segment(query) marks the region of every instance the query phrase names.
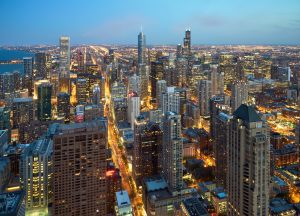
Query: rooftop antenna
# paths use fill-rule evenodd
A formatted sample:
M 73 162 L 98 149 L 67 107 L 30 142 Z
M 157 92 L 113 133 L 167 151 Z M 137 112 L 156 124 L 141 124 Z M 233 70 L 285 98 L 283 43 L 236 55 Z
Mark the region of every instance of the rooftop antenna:
M 143 32 L 142 29 L 142 24 L 141 27 L 141 32 Z

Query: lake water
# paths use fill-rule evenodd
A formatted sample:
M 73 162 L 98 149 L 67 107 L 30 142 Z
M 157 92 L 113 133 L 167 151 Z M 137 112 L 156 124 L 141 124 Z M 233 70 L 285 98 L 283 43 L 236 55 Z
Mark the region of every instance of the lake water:
M 0 49 L 0 60 L 20 60 L 24 58 L 22 57 L 33 57 L 34 55 L 34 53 L 32 53 L 20 50 L 10 50 Z M 23 73 L 23 65 L 21 64 L 0 64 L 0 73 L 9 72 L 18 71 L 21 73 Z

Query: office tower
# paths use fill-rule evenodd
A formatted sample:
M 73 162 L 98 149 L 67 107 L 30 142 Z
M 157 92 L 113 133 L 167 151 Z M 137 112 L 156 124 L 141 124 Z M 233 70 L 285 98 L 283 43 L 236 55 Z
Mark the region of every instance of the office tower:
M 147 64 L 142 64 L 141 66 L 140 64 L 138 71 L 139 69 L 139 75 L 141 78 L 141 96 L 140 96 L 142 101 L 145 101 L 149 95 L 147 94 L 149 93 L 148 90 L 148 86 L 149 78 L 148 80 L 149 74 L 149 66 L 145 65 Z
M 45 53 L 40 52 L 35 54 L 35 60 L 36 72 L 35 77 L 37 77 L 43 79 L 47 79 L 47 75 L 46 60 L 47 62 L 46 57 L 46 53 Z
M 70 95 L 66 93 L 59 93 L 57 96 L 57 114 L 59 118 L 63 118 L 66 121 L 70 121 Z
M 141 77 L 136 75 L 135 73 L 134 75 L 129 77 L 128 82 L 128 92 L 136 92 L 140 97 L 141 93 Z
M 24 57 L 23 59 L 24 75 L 24 87 L 28 89 L 29 96 L 32 96 L 33 90 L 33 58 L 31 57 Z
M 122 190 L 115 193 L 116 197 L 115 215 L 118 216 L 125 216 L 123 215 L 129 216 L 133 216 L 133 212 L 130 201 L 129 196 L 127 191 Z
M 160 161 L 159 157 L 161 156 L 160 151 L 162 147 L 162 132 L 159 126 L 159 124 L 152 122 L 147 121 L 142 115 L 136 118 L 134 125 L 134 138 L 133 161 L 133 176 L 138 187 L 142 185 L 142 179 L 146 177 L 152 176 L 158 174 L 160 169 L 159 161 Z
M 191 30 L 189 29 L 188 28 L 185 32 L 184 42 L 183 51 L 183 55 L 187 57 L 191 55 Z
M 209 114 L 209 101 L 212 95 L 211 92 L 211 81 L 209 80 L 199 80 L 198 83 L 198 100 L 200 112 L 201 117 L 202 116 L 208 116 Z
M 53 203 L 52 214 L 57 216 L 68 215 L 79 215 L 83 216 L 96 215 L 106 215 L 106 177 L 107 163 L 106 159 L 107 139 L 107 121 L 104 119 L 94 120 L 94 121 L 70 124 L 60 124 L 57 129 L 53 137 Z
M 134 127 L 135 118 L 139 116 L 140 114 L 140 98 L 137 94 L 136 92 L 130 92 L 128 95 L 128 108 L 127 117 L 128 121 L 131 125 L 132 130 Z
M 43 84 L 44 83 L 50 84 L 50 81 L 48 80 L 35 80 L 33 86 L 34 86 L 33 93 L 33 99 L 36 100 L 38 99 L 38 89 L 39 85 Z
M 242 81 L 238 81 L 232 84 L 231 95 L 231 104 L 232 112 L 233 112 L 242 104 L 247 104 L 248 102 L 248 85 L 246 82 Z
M 159 108 L 161 109 L 163 114 L 164 114 L 167 112 L 172 112 L 179 113 L 180 111 L 180 99 L 179 94 L 175 91 L 175 87 L 167 87 L 167 88 L 166 92 L 161 94 L 161 99 Z
M 151 96 L 152 98 L 156 98 L 156 84 L 158 80 L 162 80 L 164 77 L 164 73 L 163 62 L 157 61 L 155 62 L 151 62 L 151 67 L 150 76 L 151 90 Z
M 227 156 L 228 152 L 227 147 L 229 139 L 229 128 L 230 122 L 233 117 L 230 115 L 223 112 L 220 112 L 217 116 L 213 117 L 215 118 L 214 125 L 211 126 L 218 129 L 214 131 L 215 136 L 213 138 L 213 150 L 216 164 L 215 171 L 215 179 L 218 185 L 226 188 L 226 184 L 227 162 Z
M 173 80 L 173 85 L 175 85 L 179 87 L 183 87 L 187 86 L 187 83 L 188 79 L 187 79 L 189 67 L 188 69 L 188 63 L 187 59 L 183 58 L 180 58 L 176 60 L 175 65 L 175 74 L 172 74 Z
M 141 64 L 147 64 L 146 53 L 146 35 L 142 32 L 140 32 L 138 36 L 138 62 L 139 66 Z
M 93 104 L 89 104 L 84 106 L 84 121 L 90 121 L 104 116 L 104 109 L 102 104 L 95 105 Z
M 162 120 L 162 111 L 159 109 L 155 109 L 153 110 L 149 110 L 149 121 L 152 122 L 160 124 Z
M 0 130 L 7 130 L 8 134 L 7 133 L 8 138 L 8 142 L 10 142 L 11 138 L 11 120 L 10 122 L 11 109 L 9 107 L 3 106 L 4 107 L 0 107 Z
M 16 98 L 13 100 L 12 111 L 12 124 L 13 128 L 17 128 L 20 124 L 28 124 L 32 121 L 34 120 L 34 103 L 32 98 Z
M 181 116 L 173 112 L 166 112 L 163 121 L 163 129 L 162 160 L 162 173 L 172 192 L 173 191 L 177 191 L 182 189 L 183 183 L 182 177 L 183 175 L 183 169 L 182 165 L 183 159 L 182 153 L 183 149 L 183 143 L 181 133 Z
M 5 99 L 7 94 L 11 94 L 20 89 L 20 75 L 18 71 L 14 71 L 16 72 L 7 72 L 0 74 L 0 99 Z
M 122 188 L 122 184 L 121 180 L 122 180 L 119 169 L 115 168 L 114 165 L 109 165 L 106 172 L 106 182 L 107 187 L 106 194 L 106 198 L 107 214 L 110 215 L 108 214 L 112 215 L 114 213 L 114 209 L 116 200 L 115 192 L 120 191 Z
M 175 88 L 175 92 L 179 97 L 179 113 L 177 114 L 184 115 L 186 111 L 186 107 L 187 93 L 187 89 L 185 88 L 181 88 L 177 87 Z
M 178 44 L 177 46 L 176 53 L 176 57 L 177 59 L 182 58 L 183 50 L 183 48 L 181 44 Z
M 38 140 L 34 142 L 22 153 L 20 161 L 20 180 L 22 187 L 25 192 L 25 197 L 26 209 L 29 210 L 40 209 L 47 210 L 52 196 L 52 190 L 51 186 L 52 182 L 52 162 L 53 140 L 44 138 Z
M 127 89 L 123 82 L 117 82 L 113 83 L 113 84 L 111 88 L 111 96 L 113 99 L 118 98 L 126 98 L 127 96 Z
M 159 106 L 160 102 L 163 92 L 164 94 L 167 90 L 167 82 L 164 80 L 158 80 L 156 84 L 156 100 L 157 98 L 156 102 Z
M 65 36 L 61 36 L 60 39 L 60 67 L 64 67 L 65 68 L 65 72 L 69 73 L 70 65 L 70 37 Z
M 70 95 L 66 93 L 62 92 L 57 95 L 57 113 L 58 117 L 65 119 L 65 121 L 70 121 Z
M 101 92 L 100 88 L 98 84 L 95 84 L 93 87 L 93 88 L 92 92 L 93 90 L 92 99 L 92 104 L 97 105 L 99 105 L 101 101 Z
M 48 83 L 43 83 L 38 86 L 38 90 L 37 109 L 37 116 L 38 120 L 43 121 L 47 121 L 51 120 L 52 114 L 51 98 L 52 92 L 52 85 Z
M 291 71 L 290 67 L 280 67 L 277 65 L 271 65 L 271 79 L 277 80 L 279 81 L 286 82 L 291 80 Z
M 228 164 L 227 175 L 227 188 L 228 196 L 227 215 L 268 215 L 269 197 L 270 167 L 270 144 L 268 128 L 262 121 L 256 112 L 253 107 L 242 104 L 233 114 L 233 118 L 230 123 L 227 159 Z
M 81 79 L 77 79 L 76 85 L 76 89 L 77 103 L 79 104 L 83 104 L 87 103 L 88 93 L 87 88 L 88 88 L 87 84 L 87 80 L 85 79 L 79 78 Z
M 212 96 L 219 95 L 224 93 L 224 73 L 222 72 L 218 72 L 218 66 L 216 65 L 211 65 L 210 82 L 211 80 L 211 92 Z

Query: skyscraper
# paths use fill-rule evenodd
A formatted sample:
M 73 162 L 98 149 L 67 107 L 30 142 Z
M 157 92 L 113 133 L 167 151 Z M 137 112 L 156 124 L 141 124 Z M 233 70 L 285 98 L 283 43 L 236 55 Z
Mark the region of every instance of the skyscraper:
M 22 154 L 20 162 L 20 180 L 23 188 L 25 192 L 25 197 L 26 209 L 29 210 L 45 208 L 47 209 L 51 199 L 52 195 L 51 181 L 52 179 L 52 159 L 53 143 L 51 139 L 44 138 L 36 141 L 31 144 Z
M 138 186 L 141 186 L 143 178 L 158 174 L 159 172 L 160 151 L 162 147 L 162 131 L 157 123 L 147 121 L 141 114 L 140 116 L 135 119 L 134 128 L 134 139 L 133 162 L 133 176 Z
M 49 83 L 43 83 L 38 86 L 38 91 L 37 110 L 37 114 L 38 120 L 42 121 L 46 121 L 51 120 L 52 114 L 51 98 L 52 92 L 52 85 Z
M 77 103 L 79 104 L 83 104 L 87 103 L 88 95 L 88 90 L 87 92 L 88 86 L 88 84 L 86 79 L 80 78 L 81 79 L 77 79 L 76 88 Z
M 65 121 L 69 121 L 70 119 L 70 98 L 69 94 L 65 93 L 59 93 L 57 96 L 57 111 L 58 117 L 64 118 Z
M 224 73 L 222 72 L 218 72 L 218 68 L 217 65 L 212 65 L 211 68 L 210 78 L 211 84 L 211 92 L 212 96 L 219 95 L 224 93 Z
M 4 107 L 0 107 L 0 130 L 8 130 L 8 134 L 7 132 L 8 138 L 8 142 L 10 142 L 11 138 L 11 126 L 10 117 L 11 111 L 9 107 L 3 106 Z
M 179 94 L 175 91 L 175 87 L 167 87 L 167 89 L 165 93 L 162 93 L 160 102 L 160 106 L 159 106 L 162 111 L 163 114 L 167 112 L 172 112 L 179 113 L 180 111 L 180 99 Z
M 19 125 L 23 124 L 27 125 L 28 124 L 32 121 L 34 120 L 34 103 L 32 98 L 16 98 L 13 100 L 12 113 L 12 118 L 13 128 L 18 128 Z
M 225 187 L 226 187 L 226 182 L 227 164 L 227 160 L 229 135 L 229 125 L 232 118 L 232 116 L 227 114 L 223 112 L 220 112 L 216 117 L 215 115 L 215 120 L 213 121 L 214 125 L 212 125 L 213 128 L 217 128 L 214 133 L 213 142 L 213 148 L 216 165 L 215 168 L 215 179 L 218 185 Z
M 23 58 L 24 74 L 24 87 L 28 89 L 29 96 L 32 96 L 33 90 L 33 58 L 31 57 L 25 57 Z
M 53 138 L 53 174 L 53 210 L 52 214 L 59 216 L 72 215 L 90 216 L 91 215 L 106 215 L 106 177 L 107 163 L 106 159 L 107 139 L 107 119 L 98 119 L 90 122 L 76 123 L 67 125 L 63 124 L 59 125 Z
M 136 92 L 140 97 L 141 93 L 141 77 L 136 75 L 135 73 L 134 75 L 129 77 L 128 80 L 128 92 Z
M 70 62 L 70 37 L 65 36 L 61 36 L 60 39 L 60 67 L 65 67 L 66 72 L 69 72 Z
M 156 98 L 156 85 L 158 80 L 162 80 L 164 75 L 164 71 L 163 62 L 157 61 L 155 62 L 151 62 L 151 67 L 150 76 L 151 90 L 151 96 L 152 98 Z
M 183 55 L 187 57 L 191 55 L 191 30 L 189 29 L 188 28 L 185 32 L 184 42 L 183 51 Z
M 209 114 L 209 101 L 212 95 L 211 94 L 211 81 L 209 80 L 199 80 L 198 85 L 198 100 L 200 112 L 201 117 L 202 116 L 208 116 Z
M 248 86 L 246 82 L 242 81 L 238 81 L 232 84 L 231 95 L 231 104 L 232 112 L 233 112 L 242 104 L 244 104 L 248 102 Z
M 134 127 L 135 118 L 139 116 L 140 114 L 140 98 L 137 94 L 136 92 L 130 92 L 128 95 L 128 108 L 127 117 L 128 121 L 131 125 L 132 130 Z
M 182 153 L 183 149 L 183 143 L 181 133 L 181 116 L 173 112 L 166 112 L 163 121 L 163 130 L 162 161 L 162 174 L 169 186 L 172 191 L 177 191 L 182 189 L 183 183 L 183 178 L 182 180 L 183 173 L 183 169 L 182 165 L 183 159 Z
M 93 90 L 92 98 L 91 100 L 92 104 L 97 105 L 99 105 L 101 101 L 100 102 L 101 98 L 101 92 L 100 88 L 98 84 L 95 84 L 93 87 L 93 88 L 92 92 Z
M 139 69 L 139 75 L 141 78 L 141 94 L 140 96 L 142 101 L 146 100 L 148 96 L 149 92 L 148 90 L 149 74 L 149 66 L 145 65 L 147 64 L 142 64 L 141 66 L 140 64 L 138 71 Z
M 156 84 L 156 100 L 157 98 L 156 103 L 159 104 L 160 104 L 160 101 L 163 93 L 165 93 L 167 89 L 167 82 L 164 80 L 158 80 Z
M 140 32 L 138 36 L 138 62 L 139 66 L 141 64 L 147 64 L 146 55 L 146 35 L 142 32 Z
M 257 215 L 259 216 L 268 215 L 269 197 L 270 167 L 270 144 L 268 128 L 262 121 L 256 112 L 253 107 L 242 104 L 233 114 L 233 118 L 230 124 L 229 135 L 229 140 L 227 158 L 228 163 L 227 178 L 227 188 L 228 196 L 227 215 Z
M 15 92 L 15 91 L 19 90 L 20 76 L 19 72 L 17 71 L 13 72 L 7 72 L 0 74 L 0 99 L 5 99 L 6 94 L 10 94 Z
M 35 77 L 38 77 L 42 79 L 46 79 L 47 77 L 46 59 L 46 54 L 42 52 L 40 52 L 35 54 L 35 60 L 36 72 Z

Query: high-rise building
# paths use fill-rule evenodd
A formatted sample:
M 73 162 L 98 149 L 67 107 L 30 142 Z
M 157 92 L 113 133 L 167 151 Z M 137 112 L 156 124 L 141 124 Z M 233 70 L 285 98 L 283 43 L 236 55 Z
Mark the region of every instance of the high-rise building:
M 28 89 L 29 96 L 32 96 L 33 90 L 33 58 L 31 57 L 25 57 L 23 58 L 24 74 L 24 87 Z
M 199 80 L 198 85 L 198 102 L 200 111 L 200 115 L 203 116 L 208 116 L 209 114 L 209 101 L 212 95 L 211 92 L 211 81 L 209 80 Z
M 160 150 L 162 147 L 162 132 L 158 124 L 153 122 L 148 121 L 141 115 L 135 119 L 134 128 L 134 139 L 133 162 L 133 176 L 137 185 L 140 186 L 142 185 L 142 179 L 146 177 L 152 176 L 158 174 L 160 169 L 159 160 L 160 154 Z
M 219 95 L 224 93 L 224 73 L 222 72 L 218 72 L 218 68 L 217 65 L 211 65 L 210 82 L 211 80 L 211 92 L 212 96 Z
M 0 107 L 0 130 L 7 130 L 8 134 L 7 133 L 8 138 L 8 142 L 10 142 L 11 138 L 11 120 L 10 122 L 11 109 L 9 107 L 3 106 L 4 107 Z
M 185 32 L 184 42 L 183 51 L 183 55 L 188 57 L 189 56 L 191 55 L 191 30 L 189 29 L 188 28 Z
M 135 73 L 134 75 L 129 77 L 128 82 L 128 92 L 136 92 L 140 97 L 141 93 L 141 77 L 136 75 Z
M 34 112 L 34 104 L 33 99 L 29 97 L 30 98 L 16 98 L 13 100 L 12 111 L 12 122 L 13 128 L 19 128 L 17 127 L 21 124 L 28 124 L 32 121 L 34 120 Z
M 46 53 L 40 52 L 35 54 L 35 60 L 36 72 L 35 77 L 38 77 L 42 79 L 47 79 L 47 72 L 46 63 L 47 59 L 46 57 Z
M 226 183 L 227 163 L 227 153 L 228 155 L 227 147 L 229 139 L 229 127 L 232 116 L 227 114 L 223 112 L 220 112 L 216 117 L 215 115 L 214 125 L 211 126 L 218 129 L 214 131 L 215 136 L 213 138 L 213 148 L 216 165 L 215 168 L 215 179 L 218 185 L 224 187 L 226 187 Z
M 183 158 L 182 152 L 183 150 L 183 144 L 181 132 L 181 116 L 173 112 L 166 112 L 163 121 L 163 129 L 162 160 L 162 172 L 163 176 L 168 184 L 170 189 L 173 191 L 177 191 L 182 189 L 183 185 L 183 178 L 182 180 L 183 172 L 183 164 L 182 166 Z
M 37 116 L 38 120 L 42 121 L 46 121 L 51 120 L 52 114 L 51 98 L 52 94 L 52 85 L 49 83 L 43 83 L 38 86 L 38 90 L 37 109 Z
M 155 62 L 151 62 L 151 67 L 150 76 L 151 90 L 151 96 L 152 98 L 156 98 L 156 85 L 158 80 L 162 80 L 164 77 L 164 71 L 163 62 L 157 61 Z
M 147 64 L 142 64 L 141 66 L 140 64 L 138 71 L 139 69 L 139 75 L 141 78 L 141 94 L 140 96 L 142 101 L 145 101 L 147 98 L 149 93 L 148 89 L 149 75 L 149 66 L 145 65 Z
M 79 104 L 83 104 L 87 103 L 88 95 L 88 90 L 87 92 L 88 87 L 87 80 L 82 78 L 78 79 L 77 80 L 76 85 L 76 89 L 77 103 Z
M 70 95 L 66 93 L 59 93 L 57 96 L 57 113 L 59 118 L 63 118 L 65 121 L 69 121 L 70 119 Z
M 165 114 L 167 112 L 171 112 L 180 113 L 180 99 L 179 94 L 175 91 L 175 87 L 167 87 L 167 88 L 166 92 L 161 94 L 160 106 L 160 110 L 161 108 L 163 114 Z
M 92 92 L 93 90 L 92 101 L 91 99 L 92 104 L 97 105 L 99 105 L 101 101 L 101 92 L 100 88 L 98 84 L 95 84 L 93 87 L 93 88 Z
M 61 36 L 60 39 L 60 67 L 65 67 L 65 72 L 69 72 L 70 62 L 70 37 L 65 36 Z
M 146 53 L 146 35 L 142 32 L 140 32 L 138 36 L 138 62 L 139 66 L 141 64 L 147 64 Z
M 227 190 L 228 194 L 227 215 L 268 215 L 269 199 L 270 165 L 270 148 L 269 131 L 268 127 L 264 124 L 259 116 L 256 112 L 253 107 L 242 104 L 234 113 L 229 127 L 229 138 L 227 156 Z
M 128 95 L 128 102 L 127 117 L 128 121 L 131 125 L 132 130 L 134 127 L 135 118 L 139 116 L 140 114 L 140 98 L 137 94 L 136 92 L 130 92 Z
M 233 112 L 242 104 L 246 104 L 248 101 L 248 85 L 246 82 L 242 81 L 238 81 L 234 83 L 233 83 L 231 91 L 231 104 L 232 112 Z
M 48 204 L 50 203 L 52 195 L 51 180 L 52 182 L 52 162 L 53 140 L 46 138 L 40 139 L 32 143 L 29 147 L 25 149 L 21 156 L 20 163 L 20 180 L 23 188 L 25 192 L 25 201 L 27 210 L 40 209 L 48 209 Z
M 167 90 L 167 82 L 164 80 L 158 80 L 156 84 L 156 103 L 159 104 L 160 104 L 160 102 L 163 92 L 164 94 Z
M 106 159 L 107 139 L 107 119 L 98 119 L 90 122 L 76 123 L 67 125 L 63 124 L 59 125 L 53 138 L 53 197 L 53 214 L 58 216 L 67 215 L 79 215 L 83 216 L 98 215 L 106 215 L 106 179 L 107 163 Z
M 182 57 L 183 52 L 183 48 L 181 44 L 179 44 L 177 45 L 176 54 L 176 58 L 178 59 Z
M 17 71 L 13 72 L 7 72 L 0 74 L 0 99 L 4 99 L 6 94 L 11 94 L 18 90 L 19 90 L 20 86 L 20 73 Z

